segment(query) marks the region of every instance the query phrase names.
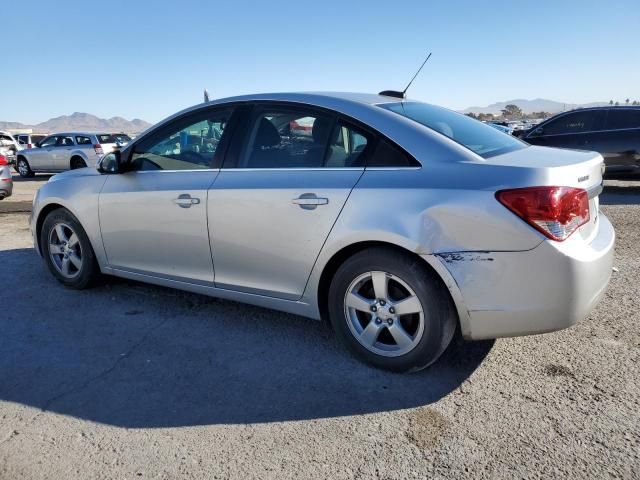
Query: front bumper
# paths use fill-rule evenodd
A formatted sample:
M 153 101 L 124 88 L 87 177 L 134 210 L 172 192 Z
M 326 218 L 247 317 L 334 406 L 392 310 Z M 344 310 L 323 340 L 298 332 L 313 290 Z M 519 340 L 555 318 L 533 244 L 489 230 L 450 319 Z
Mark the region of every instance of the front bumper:
M 474 252 L 439 254 L 438 258 L 454 279 L 460 291 L 465 310 L 469 313 L 467 321 L 461 322 L 463 337 L 470 339 L 482 339 L 537 334 L 566 328 L 587 317 L 604 293 L 611 275 L 614 253 L 615 233 L 610 221 L 600 213 L 598 234 L 587 244 L 577 233 L 562 243 L 546 240 L 532 250 L 517 252 Z

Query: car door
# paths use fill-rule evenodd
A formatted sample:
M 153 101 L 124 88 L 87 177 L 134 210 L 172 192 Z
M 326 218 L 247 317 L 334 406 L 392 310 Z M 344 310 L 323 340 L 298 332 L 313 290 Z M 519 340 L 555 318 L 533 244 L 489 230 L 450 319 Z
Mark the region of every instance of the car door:
M 209 226 L 215 269 L 215 283 L 216 287 L 294 300 L 302 296 L 309 275 L 322 246 L 338 217 L 348 197 L 364 170 L 362 159 L 367 149 L 367 135 L 339 120 L 336 116 L 309 108 L 274 103 L 266 105 L 256 105 L 239 128 L 221 171 L 209 193 Z
M 532 144 L 552 147 L 580 149 L 594 149 L 594 133 L 602 129 L 604 125 L 604 121 L 606 114 L 605 110 L 586 110 L 577 110 L 559 115 L 543 123 L 525 136 L 524 140 Z
M 49 171 L 53 171 L 55 170 L 53 157 L 52 154 L 58 139 L 56 135 L 48 136 L 40 143 L 40 147 L 29 151 L 28 156 L 30 166 L 32 170 Z
M 207 193 L 219 172 L 218 156 L 222 154 L 224 137 L 229 131 L 226 126 L 232 113 L 230 109 L 209 108 L 179 117 L 145 136 L 122 153 L 127 165 L 125 173 L 109 175 L 100 194 L 99 211 L 102 237 L 109 265 L 114 269 L 196 284 L 213 286 L 213 268 L 207 224 Z
M 599 134 L 600 152 L 604 156 L 608 173 L 637 173 L 640 168 L 640 108 L 615 107 L 609 109 L 604 130 Z
M 53 161 L 53 168 L 57 171 L 69 170 L 70 164 L 71 153 L 75 145 L 74 140 L 72 135 L 59 135 L 57 139 L 55 146 L 52 148 L 50 153 Z

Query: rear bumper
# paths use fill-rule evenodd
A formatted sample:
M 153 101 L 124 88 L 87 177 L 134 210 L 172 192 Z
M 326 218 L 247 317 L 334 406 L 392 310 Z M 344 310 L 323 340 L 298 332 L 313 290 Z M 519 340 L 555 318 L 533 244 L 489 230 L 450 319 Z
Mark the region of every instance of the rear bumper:
M 469 320 L 461 322 L 463 337 L 470 339 L 482 339 L 537 334 L 566 328 L 587 317 L 606 290 L 612 271 L 615 237 L 614 229 L 606 217 L 600 213 L 598 234 L 587 244 L 578 235 L 574 235 L 564 242 L 544 241 L 532 250 L 520 252 L 483 252 L 443 254 L 437 256 L 458 285 Z

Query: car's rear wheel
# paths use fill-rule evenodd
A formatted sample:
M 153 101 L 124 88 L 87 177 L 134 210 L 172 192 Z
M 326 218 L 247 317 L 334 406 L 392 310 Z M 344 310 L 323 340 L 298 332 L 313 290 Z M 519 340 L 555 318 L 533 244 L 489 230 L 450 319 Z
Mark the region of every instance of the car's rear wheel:
M 17 160 L 16 167 L 16 169 L 22 178 L 27 178 L 32 177 L 34 176 L 34 172 L 32 171 L 28 162 L 25 158 L 21 157 Z
M 376 367 L 394 371 L 420 370 L 435 362 L 448 346 L 455 331 L 457 316 L 448 291 L 437 276 L 419 259 L 407 253 L 386 248 L 370 248 L 352 256 L 338 269 L 332 281 L 329 292 L 329 314 L 334 330 L 351 351 L 365 361 Z
M 87 167 L 86 162 L 80 157 L 72 157 L 70 163 L 70 169 L 72 170 Z
M 77 289 L 82 289 L 90 286 L 100 277 L 100 271 L 92 248 L 86 233 L 79 222 L 68 210 L 60 208 L 53 211 L 48 214 L 43 224 L 40 236 L 40 246 L 45 261 L 50 271 L 58 281 L 66 286 Z

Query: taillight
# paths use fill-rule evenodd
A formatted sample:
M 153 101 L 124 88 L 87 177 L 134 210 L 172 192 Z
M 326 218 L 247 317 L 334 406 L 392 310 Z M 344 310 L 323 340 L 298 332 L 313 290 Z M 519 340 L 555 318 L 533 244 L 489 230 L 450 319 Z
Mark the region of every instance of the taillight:
M 7 166 L 9 164 L 7 158 L 3 155 L 0 154 L 0 166 Z
M 101 144 L 94 144 L 93 147 L 96 154 L 101 155 L 104 153 L 102 148 Z
M 29 144 L 28 142 L 27 147 L 29 149 L 33 148 L 33 146 L 30 142 Z
M 567 238 L 581 226 L 588 222 L 590 217 L 588 195 L 585 190 L 571 187 L 549 186 L 547 187 L 531 187 L 497 191 L 496 196 L 497 200 L 533 227 L 552 240 L 562 241 Z

